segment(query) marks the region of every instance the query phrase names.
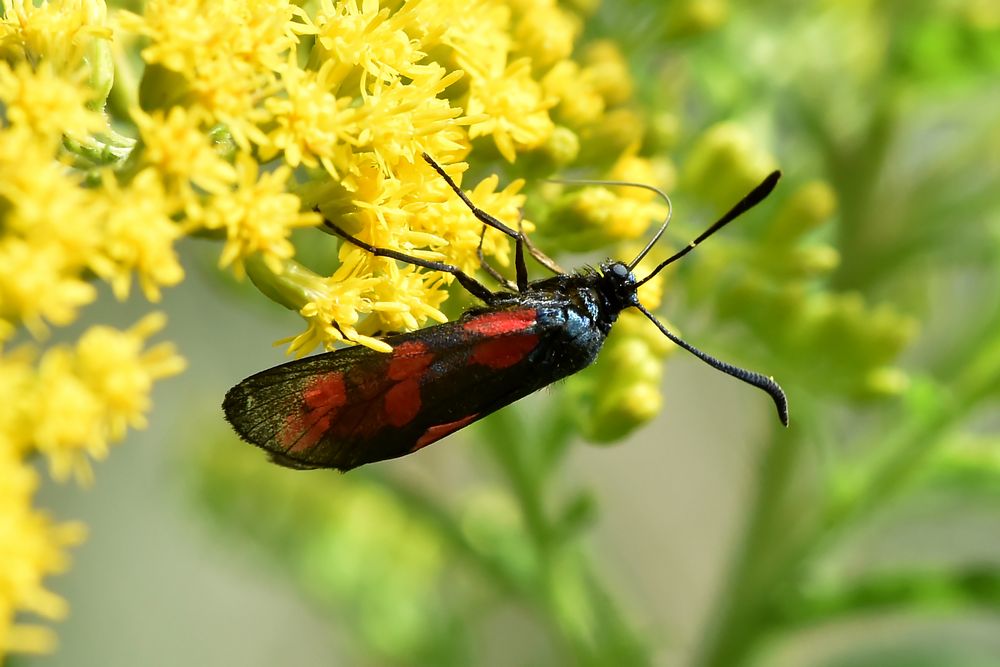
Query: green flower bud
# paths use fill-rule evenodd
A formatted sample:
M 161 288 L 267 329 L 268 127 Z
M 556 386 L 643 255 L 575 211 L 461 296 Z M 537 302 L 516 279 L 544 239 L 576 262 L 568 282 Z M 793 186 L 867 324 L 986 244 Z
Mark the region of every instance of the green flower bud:
M 702 134 L 691 151 L 682 173 L 682 183 L 699 197 L 712 203 L 719 213 L 727 210 L 744 196 L 775 168 L 775 159 L 758 145 L 755 136 L 746 128 L 735 123 L 726 122 L 715 125 Z
M 669 112 L 660 112 L 652 116 L 645 149 L 651 154 L 665 154 L 676 146 L 681 134 L 681 120 L 677 114 Z
M 609 443 L 619 441 L 629 433 L 657 415 L 663 402 L 660 392 L 663 359 L 677 348 L 656 329 L 641 314 L 625 313 L 619 320 L 608 339 L 597 362 L 593 366 L 568 380 L 573 403 L 579 408 L 581 431 L 587 440 L 597 443 Z
M 840 264 L 840 254 L 836 249 L 827 245 L 820 245 L 798 248 L 792 248 L 783 253 L 774 253 L 765 248 L 763 254 L 762 268 L 766 268 L 774 277 L 780 280 L 808 279 L 829 274 Z
M 588 45 L 583 55 L 584 73 L 594 89 L 600 94 L 607 106 L 611 107 L 620 105 L 632 98 L 634 86 L 628 65 L 617 44 L 610 40 L 598 40 Z
M 574 163 L 580 151 L 580 140 L 576 133 L 564 126 L 556 126 L 542 148 L 543 154 L 550 160 L 554 167 L 558 168 Z
M 767 243 L 790 244 L 816 228 L 828 222 L 836 210 L 837 204 L 836 193 L 830 185 L 823 181 L 812 181 L 802 186 L 783 202 L 782 206 L 768 228 Z
M 641 145 L 646 129 L 646 120 L 640 113 L 628 108 L 617 108 L 606 112 L 598 124 L 588 128 L 587 132 L 581 134 L 585 156 L 588 161 L 607 164 L 612 162 L 631 147 Z
M 887 366 L 883 366 L 870 371 L 864 381 L 863 390 L 874 397 L 888 397 L 902 394 L 909 386 L 909 376 L 899 368 Z
M 678 2 L 672 3 L 665 17 L 665 34 L 672 38 L 691 37 L 717 28 L 727 20 L 729 15 L 729 5 L 727 0 L 688 0 L 684 2 Z

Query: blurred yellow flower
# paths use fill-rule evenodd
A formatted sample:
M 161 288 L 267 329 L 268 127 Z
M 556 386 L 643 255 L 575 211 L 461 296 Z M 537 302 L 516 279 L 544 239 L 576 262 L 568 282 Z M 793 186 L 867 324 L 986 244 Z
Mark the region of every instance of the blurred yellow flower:
M 39 480 L 34 470 L 19 459 L 6 443 L 0 442 L 0 511 L 0 590 L 0 652 L 25 652 L 38 653 L 51 651 L 56 642 L 54 633 L 44 626 L 24 623 L 17 618 L 18 612 L 27 612 L 49 620 L 60 620 L 67 614 L 66 601 L 45 589 L 41 580 L 46 576 L 66 570 L 70 562 L 64 550 L 81 542 L 85 534 L 84 526 L 76 522 L 56 524 L 47 516 L 34 510 L 31 504 Z

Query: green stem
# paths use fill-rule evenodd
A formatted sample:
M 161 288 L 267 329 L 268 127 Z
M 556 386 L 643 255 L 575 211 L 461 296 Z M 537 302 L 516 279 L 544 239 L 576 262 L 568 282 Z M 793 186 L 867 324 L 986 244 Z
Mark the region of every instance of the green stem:
M 517 417 L 516 409 L 508 408 L 490 417 L 488 428 L 482 429 L 490 448 L 520 507 L 537 568 L 531 583 L 532 593 L 529 597 L 539 604 L 546 620 L 554 624 L 560 648 L 572 658 L 565 662 L 582 665 L 630 664 L 639 665 L 648 663 L 647 649 L 627 624 L 576 543 L 561 539 L 564 534 L 558 518 L 545 510 L 544 493 L 552 487 L 550 480 L 555 474 L 555 463 L 570 438 L 567 423 L 564 404 L 554 400 L 546 417 L 557 425 L 542 430 L 539 438 L 526 438 L 528 431 Z M 574 619 L 568 619 L 564 596 L 568 590 L 577 593 L 573 598 L 577 603 L 570 613 Z
M 781 544 L 782 518 L 786 514 L 784 505 L 790 480 L 795 470 L 802 444 L 797 438 L 776 434 L 765 452 L 750 515 L 739 547 L 718 602 L 704 642 L 694 663 L 701 667 L 732 667 L 738 664 L 759 637 L 762 621 L 759 614 L 761 601 L 767 598 L 773 580 L 781 576 L 781 572 L 770 566 L 774 561 L 772 557 Z
M 794 592 L 812 571 L 812 566 L 850 529 L 904 490 L 936 448 L 947 441 L 947 433 L 961 423 L 963 418 L 995 393 L 1000 382 L 1000 339 L 972 352 L 953 381 L 940 383 L 949 388 L 952 399 L 922 404 L 922 409 L 910 411 L 908 418 L 892 433 L 872 444 L 870 450 L 881 452 L 855 486 L 856 491 L 845 501 L 830 505 L 826 513 L 800 541 L 790 536 L 788 518 L 801 511 L 802 498 L 789 493 L 800 444 L 790 439 L 776 439 L 767 450 L 752 509 L 740 549 L 720 599 L 720 606 L 696 664 L 705 667 L 732 667 L 746 662 L 780 617 L 777 612 L 786 591 Z
M 918 411 L 911 410 L 909 417 L 895 432 L 873 444 L 882 453 L 870 467 L 865 479 L 857 486 L 858 492 L 846 502 L 834 508 L 826 525 L 826 533 L 835 532 L 855 523 L 904 489 L 938 445 L 947 440 L 948 433 L 985 400 L 996 394 L 1000 385 L 1000 339 L 995 339 L 971 354 L 952 381 L 942 380 L 935 402 L 924 401 Z

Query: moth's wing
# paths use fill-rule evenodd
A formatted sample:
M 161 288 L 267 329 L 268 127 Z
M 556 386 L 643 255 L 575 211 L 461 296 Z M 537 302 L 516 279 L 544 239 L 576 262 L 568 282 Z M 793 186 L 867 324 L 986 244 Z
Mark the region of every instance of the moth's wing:
M 250 377 L 229 391 L 224 402 L 225 415 L 242 438 L 270 452 L 276 462 L 290 467 L 351 469 L 363 464 L 409 454 L 552 382 L 534 362 L 544 344 L 532 308 L 518 310 L 491 312 L 389 339 L 393 353 L 378 353 L 365 348 L 355 347 L 285 364 Z

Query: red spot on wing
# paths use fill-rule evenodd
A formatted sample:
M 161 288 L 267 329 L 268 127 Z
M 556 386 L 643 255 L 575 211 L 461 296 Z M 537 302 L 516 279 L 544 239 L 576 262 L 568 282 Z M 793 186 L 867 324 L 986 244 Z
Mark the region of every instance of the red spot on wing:
M 408 423 L 418 414 L 421 407 L 420 380 L 427 368 L 433 362 L 433 354 L 428 352 L 428 346 L 420 341 L 408 341 L 395 347 L 388 371 L 389 378 L 398 382 L 385 393 L 384 407 L 387 420 L 393 426 L 400 427 Z
M 393 386 L 385 395 L 385 410 L 389 423 L 397 427 L 403 426 L 411 421 L 418 413 L 421 407 L 420 386 L 419 381 L 415 379 L 408 379 Z
M 533 334 L 524 336 L 511 336 L 494 339 L 489 339 L 476 345 L 470 358 L 471 362 L 491 368 L 498 369 L 507 368 L 521 361 L 529 352 L 535 348 L 538 342 L 538 336 Z
M 489 337 L 526 331 L 536 323 L 536 309 L 522 309 L 489 313 L 476 316 L 465 323 L 462 327 L 467 331 L 484 335 Z
M 341 406 L 346 403 L 346 390 L 343 376 L 337 371 L 315 377 L 305 387 L 302 393 L 302 409 L 287 416 L 280 436 L 283 444 L 289 453 L 301 452 L 312 447 L 319 441 L 329 428 L 331 420 Z
M 429 353 L 427 345 L 419 341 L 408 341 L 397 346 L 393 349 L 392 356 L 388 370 L 388 376 L 395 380 L 402 380 L 422 373 L 433 360 L 433 355 Z
M 480 416 L 476 413 L 452 422 L 429 427 L 425 433 L 419 438 L 411 451 L 416 451 L 462 428 L 472 422 Z

